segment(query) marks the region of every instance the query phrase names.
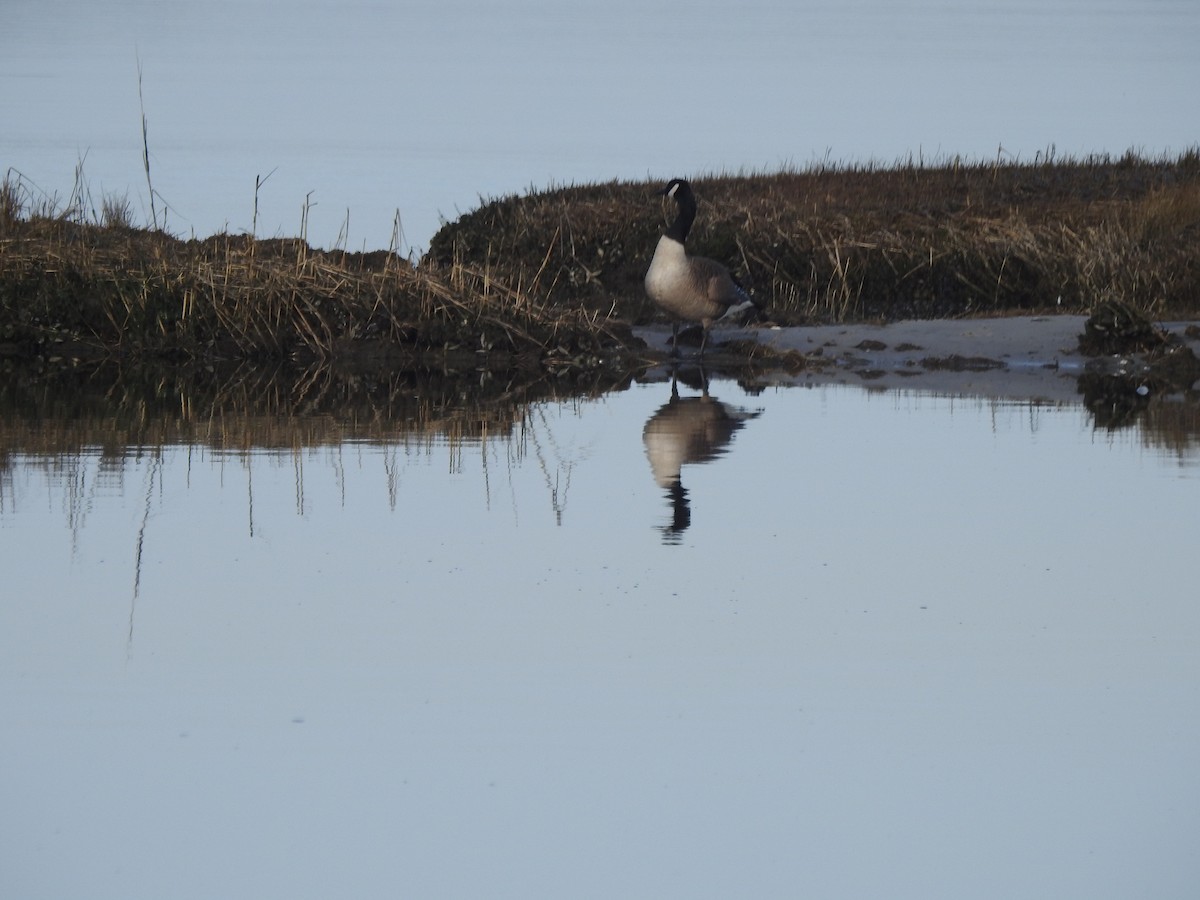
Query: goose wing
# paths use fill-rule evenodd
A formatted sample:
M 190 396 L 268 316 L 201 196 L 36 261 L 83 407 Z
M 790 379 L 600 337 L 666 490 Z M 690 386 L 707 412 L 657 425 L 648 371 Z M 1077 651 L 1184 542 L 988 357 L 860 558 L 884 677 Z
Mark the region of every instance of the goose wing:
M 708 300 L 722 307 L 722 309 L 750 302 L 751 298 L 736 281 L 724 265 L 705 257 L 692 257 L 690 261 L 693 274 L 697 279 L 701 290 Z

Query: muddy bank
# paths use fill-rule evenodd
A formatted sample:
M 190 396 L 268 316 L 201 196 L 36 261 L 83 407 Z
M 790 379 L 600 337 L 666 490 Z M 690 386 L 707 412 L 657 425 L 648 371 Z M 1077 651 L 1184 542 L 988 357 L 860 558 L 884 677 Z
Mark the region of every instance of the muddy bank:
M 699 391 L 709 382 L 728 377 L 752 394 L 775 387 L 799 389 L 830 385 L 872 392 L 923 393 L 981 403 L 1032 405 L 1082 405 L 1096 430 L 1106 431 L 1137 430 L 1146 445 L 1173 454 L 1181 460 L 1195 460 L 1200 442 L 1200 322 L 1170 322 L 1154 329 L 1167 340 L 1153 349 L 1097 356 L 1083 352 L 1080 345 L 1087 317 L 1066 315 L 915 321 L 905 321 L 884 325 L 861 324 L 802 327 L 728 328 L 715 331 L 703 362 L 686 349 L 678 360 L 669 358 L 670 328 L 653 325 L 634 329 L 658 360 L 639 375 L 640 380 L 665 382 L 677 378 Z
M 888 324 L 722 327 L 714 329 L 703 365 L 709 369 L 733 372 L 750 360 L 755 366 L 773 370 L 771 381 L 782 384 L 846 384 L 872 389 L 917 390 L 950 395 L 1051 402 L 1079 401 L 1088 382 L 1105 377 L 1139 397 L 1175 394 L 1200 400 L 1195 384 L 1200 377 L 1200 325 L 1196 322 L 1168 322 L 1157 327 L 1165 341 L 1160 349 L 1097 356 L 1085 353 L 1079 342 L 1085 333 L 1086 315 L 1018 316 L 948 320 L 909 320 Z M 669 364 L 671 328 L 652 324 L 633 330 L 665 367 Z M 696 367 L 700 362 L 686 346 L 679 364 Z
M 1200 397 L 1194 368 L 1171 381 L 1154 351 L 1092 358 L 1078 349 L 1086 319 L 1077 316 L 897 322 L 890 325 L 717 328 L 703 362 L 687 347 L 675 361 L 668 356 L 669 327 L 658 325 L 639 327 L 629 341 L 637 347 L 636 364 L 622 370 L 582 369 L 492 371 L 469 359 L 420 371 L 336 362 L 309 368 L 252 364 L 137 366 L 113 362 L 29 369 L 0 363 L 0 478 L 12 453 L 68 454 L 99 446 L 118 456 L 128 446 L 149 447 L 185 442 L 229 450 L 333 445 L 349 440 L 381 442 L 506 440 L 517 434 L 532 407 L 628 390 L 634 382 L 736 380 L 747 392 L 832 385 L 867 391 L 914 391 L 1003 403 L 1084 404 L 1099 429 L 1138 427 L 1156 444 L 1191 454 L 1200 446 Z M 1200 352 L 1200 328 L 1172 322 L 1173 347 Z

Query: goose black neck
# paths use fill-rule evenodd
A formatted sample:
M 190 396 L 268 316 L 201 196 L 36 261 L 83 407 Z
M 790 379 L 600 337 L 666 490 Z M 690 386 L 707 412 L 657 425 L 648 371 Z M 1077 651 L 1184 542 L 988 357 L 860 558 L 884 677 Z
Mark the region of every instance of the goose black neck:
M 675 198 L 678 208 L 677 216 L 668 229 L 665 234 L 681 243 L 685 241 L 696 216 L 697 206 L 695 199 L 689 190 L 684 189 L 676 192 Z

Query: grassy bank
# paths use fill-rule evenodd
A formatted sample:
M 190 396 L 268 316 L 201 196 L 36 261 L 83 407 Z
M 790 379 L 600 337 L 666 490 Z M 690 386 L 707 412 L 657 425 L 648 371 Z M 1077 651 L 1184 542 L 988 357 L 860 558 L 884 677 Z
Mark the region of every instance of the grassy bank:
M 1029 164 L 986 162 L 881 167 L 826 167 L 775 175 L 693 179 L 701 208 L 689 242 L 690 251 L 725 262 L 766 301 L 772 319 L 785 323 L 926 318 L 1029 311 L 1087 311 L 1099 300 L 1116 300 L 1153 318 L 1200 313 L 1200 150 L 1171 159 L 1123 158 L 1050 159 Z M 655 316 L 640 285 L 653 247 L 674 209 L 651 194 L 658 184 L 613 183 L 500 199 L 444 227 L 431 242 L 430 261 L 484 266 L 509 283 L 528 283 L 535 273 L 545 295 L 560 304 L 615 311 L 634 324 Z
M 75 213 L 30 214 L 19 185 L 9 180 L 0 189 L 0 357 L 61 361 L 111 356 L 171 360 L 291 360 L 304 364 L 347 357 L 404 367 L 425 367 L 432 361 L 504 367 L 575 367 L 592 365 L 628 341 L 615 324 L 576 306 L 548 304 L 532 287 L 508 283 L 471 264 L 417 267 L 393 252 L 357 253 L 315 250 L 299 239 L 260 240 L 223 233 L 204 240 L 181 240 L 163 232 L 130 227 L 124 215 L 113 221 L 83 221 Z
M 660 317 L 644 297 L 642 279 L 658 235 L 674 211 L 645 183 L 616 183 L 552 190 L 489 202 L 439 231 L 419 266 L 391 251 L 368 253 L 315 250 L 299 239 L 264 240 L 225 234 L 194 241 L 131 226 L 128 204 L 106 201 L 100 214 L 34 204 L 23 180 L 7 177 L 0 189 L 0 359 L 31 359 L 48 363 L 113 356 L 175 360 L 295 360 L 305 364 L 347 358 L 417 368 L 450 359 L 477 367 L 584 368 L 615 360 L 634 342 L 627 326 Z M 1027 311 L 1086 311 L 1105 301 L 1124 304 L 1151 318 L 1200 315 L 1200 150 L 1171 159 L 1103 158 L 873 167 L 822 167 L 782 174 L 693 179 L 702 206 L 689 247 L 731 265 L 765 302 L 771 319 L 785 324 L 940 317 Z

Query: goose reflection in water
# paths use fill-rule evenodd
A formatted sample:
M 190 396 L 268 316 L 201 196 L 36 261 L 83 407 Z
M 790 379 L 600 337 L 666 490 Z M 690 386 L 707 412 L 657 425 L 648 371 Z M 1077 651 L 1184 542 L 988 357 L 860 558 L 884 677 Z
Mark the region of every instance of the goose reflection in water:
M 653 476 L 660 487 L 665 489 L 672 508 L 672 522 L 662 527 L 665 542 L 678 543 L 691 522 L 691 513 L 687 492 L 681 481 L 682 465 L 709 462 L 722 455 L 736 433 L 747 421 L 760 415 L 760 411 L 750 411 L 734 407 L 720 401 L 709 394 L 707 380 L 701 375 L 701 396 L 680 397 L 676 375 L 673 371 L 670 399 L 651 416 L 643 429 L 643 440 Z

